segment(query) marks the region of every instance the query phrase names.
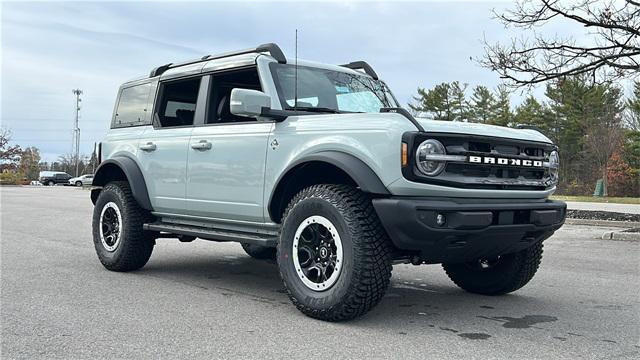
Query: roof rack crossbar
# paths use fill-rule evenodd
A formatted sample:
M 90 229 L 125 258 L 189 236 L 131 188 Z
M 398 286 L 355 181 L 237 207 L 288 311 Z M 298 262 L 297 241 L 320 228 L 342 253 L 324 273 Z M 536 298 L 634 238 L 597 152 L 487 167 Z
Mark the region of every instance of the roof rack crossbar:
M 367 75 L 371 76 L 374 80 L 378 80 L 378 76 L 371 66 L 366 62 L 364 61 L 356 61 L 341 65 L 340 66 L 356 70 L 358 69 L 362 69 Z
M 286 58 L 278 45 L 274 43 L 265 43 L 253 48 L 213 55 L 207 55 L 200 58 L 179 63 L 171 63 L 160 66 L 153 69 L 150 74 L 150 77 L 152 77 L 160 75 L 169 69 L 181 66 L 188 65 L 208 60 L 218 59 L 232 56 L 245 54 L 267 52 L 280 63 L 286 63 Z

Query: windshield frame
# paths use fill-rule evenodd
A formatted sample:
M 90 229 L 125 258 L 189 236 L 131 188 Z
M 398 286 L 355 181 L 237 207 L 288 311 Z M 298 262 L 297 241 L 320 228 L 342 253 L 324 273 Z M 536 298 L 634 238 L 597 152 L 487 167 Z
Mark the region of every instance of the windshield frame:
M 302 65 L 297 65 L 298 69 L 304 69 L 317 70 L 341 73 L 361 77 L 367 81 L 379 84 L 383 90 L 382 91 L 386 101 L 390 104 L 387 106 L 383 103 L 376 113 L 381 109 L 390 107 L 392 108 L 400 106 L 397 100 L 385 82 L 379 79 L 374 79 L 365 74 L 354 74 L 350 71 L 344 71 L 316 66 Z M 279 66 L 287 66 L 294 68 L 296 65 L 288 63 L 286 64 L 271 62 L 269 65 L 270 74 L 272 78 L 282 110 L 289 111 L 296 111 L 295 107 L 288 104 L 287 100 L 284 96 L 285 92 L 282 87 L 281 81 L 276 72 L 276 68 Z M 334 113 L 374 113 L 372 112 L 350 111 L 336 108 Z M 321 112 L 309 112 L 308 114 L 321 114 Z M 383 102 L 374 92 L 374 96 L 378 97 L 381 103 Z M 299 108 L 303 112 L 305 111 Z M 319 106 L 318 108 L 323 108 Z

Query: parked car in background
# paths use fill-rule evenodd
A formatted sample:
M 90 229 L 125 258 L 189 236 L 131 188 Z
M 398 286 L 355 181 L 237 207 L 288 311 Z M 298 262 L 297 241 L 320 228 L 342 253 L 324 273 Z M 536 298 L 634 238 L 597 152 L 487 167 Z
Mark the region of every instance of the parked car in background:
M 40 172 L 39 180 L 43 185 L 52 186 L 59 184 L 67 185 L 69 180 L 72 176 L 64 172 L 54 172 L 49 171 L 45 172 Z
M 93 174 L 87 174 L 76 177 L 75 177 L 68 180 L 69 184 L 71 185 L 78 186 L 82 186 L 91 185 L 93 180 Z

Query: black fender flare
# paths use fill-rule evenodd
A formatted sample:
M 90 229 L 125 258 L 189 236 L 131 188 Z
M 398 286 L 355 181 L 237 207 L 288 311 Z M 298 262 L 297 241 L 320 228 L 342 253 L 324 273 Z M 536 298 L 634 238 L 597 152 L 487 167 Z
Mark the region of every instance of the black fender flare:
M 390 195 L 389 191 L 377 175 L 366 163 L 354 156 L 344 152 L 328 150 L 307 155 L 300 158 L 288 165 L 286 169 L 280 174 L 272 190 L 269 198 L 268 207 L 270 210 L 274 196 L 278 190 L 281 183 L 286 176 L 293 169 L 302 164 L 312 162 L 322 162 L 330 164 L 340 169 L 353 179 L 357 186 L 364 192 L 375 194 Z
M 97 169 L 93 181 L 91 185 L 100 187 L 105 185 L 111 178 L 110 176 L 115 167 L 119 168 L 125 176 L 130 186 L 134 198 L 142 208 L 151 211 L 153 210 L 150 200 L 145 180 L 141 170 L 134 160 L 126 156 L 117 156 L 102 162 Z M 97 197 L 97 191 L 95 196 L 92 190 L 92 200 L 94 204 Z

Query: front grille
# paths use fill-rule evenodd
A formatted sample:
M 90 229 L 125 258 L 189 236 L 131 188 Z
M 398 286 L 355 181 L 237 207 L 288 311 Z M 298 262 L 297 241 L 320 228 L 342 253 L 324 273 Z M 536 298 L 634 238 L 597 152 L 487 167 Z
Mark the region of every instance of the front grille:
M 491 177 L 499 179 L 516 179 L 520 178 L 530 180 L 539 180 L 544 179 L 545 174 L 544 170 L 498 168 L 487 166 L 472 166 L 460 163 L 448 163 L 445 169 L 447 173 L 465 176 L 468 177 L 481 177 L 486 178 Z
M 414 165 L 409 174 L 410 180 L 467 188 L 486 189 L 537 190 L 544 190 L 553 186 L 547 167 L 539 168 L 507 165 L 489 164 L 477 164 L 466 161 L 470 156 L 491 157 L 548 162 L 549 153 L 557 148 L 552 144 L 493 137 L 485 137 L 469 135 L 423 133 L 414 137 L 410 148 L 414 149 L 423 141 L 430 138 L 438 140 L 445 146 L 447 155 L 456 155 L 464 160 L 447 162 L 444 170 L 439 175 L 432 177 L 424 177 Z

